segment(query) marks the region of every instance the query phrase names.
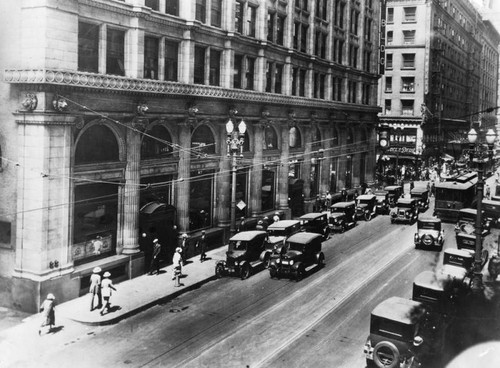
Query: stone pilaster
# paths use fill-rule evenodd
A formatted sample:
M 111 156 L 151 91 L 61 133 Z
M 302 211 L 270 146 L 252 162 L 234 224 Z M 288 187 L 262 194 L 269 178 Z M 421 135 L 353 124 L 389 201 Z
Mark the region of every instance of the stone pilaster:
M 332 151 L 332 129 L 323 129 L 320 128 L 322 140 L 322 146 L 324 150 L 324 154 L 323 158 L 320 163 L 321 169 L 320 168 L 321 173 L 320 177 L 319 192 L 320 195 L 330 190 L 330 168 L 333 160 L 332 159 L 333 152 Z
M 262 182 L 263 158 L 264 134 L 264 127 L 267 122 L 266 120 L 262 120 L 259 122 L 254 124 L 254 154 L 251 175 L 252 180 L 251 182 L 250 205 L 252 218 L 260 215 L 262 207 Z
M 220 141 L 223 142 L 220 152 L 220 156 L 225 156 L 219 160 L 219 173 L 217 176 L 217 186 L 216 201 L 217 205 L 216 212 L 216 226 L 228 228 L 230 225 L 230 210 L 231 200 L 230 196 L 231 192 L 231 157 L 226 157 L 227 147 L 226 139 L 227 137 L 225 126 L 226 121 L 225 121 L 219 125 L 219 132 Z
M 189 230 L 189 201 L 190 185 L 191 147 L 191 133 L 190 128 L 193 122 L 195 122 L 195 118 L 191 117 L 179 124 L 179 140 L 181 147 L 179 154 L 178 179 L 182 178 L 183 182 L 179 183 L 176 187 L 176 201 L 177 215 L 179 226 L 179 232 L 185 232 Z
M 290 135 L 289 133 L 290 127 L 293 123 L 294 114 L 293 112 L 289 114 L 290 120 L 286 122 L 281 124 L 281 151 L 280 164 L 278 172 L 278 209 L 285 212 L 288 216 L 289 211 L 288 202 L 288 186 L 289 166 L 290 154 L 289 139 Z
M 304 135 L 304 154 L 302 164 L 302 173 L 301 177 L 304 182 L 303 191 L 305 201 L 310 200 L 311 186 L 311 170 L 312 146 L 311 142 L 312 138 L 312 128 L 310 124 L 302 124 Z

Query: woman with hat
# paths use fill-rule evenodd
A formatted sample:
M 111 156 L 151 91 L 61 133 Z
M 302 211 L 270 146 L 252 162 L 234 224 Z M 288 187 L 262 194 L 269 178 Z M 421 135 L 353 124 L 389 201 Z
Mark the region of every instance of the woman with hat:
M 101 275 L 100 277 L 101 268 L 99 267 L 95 267 L 91 276 L 90 277 L 90 284 L 89 293 L 91 294 L 91 298 L 90 311 L 92 311 L 95 309 L 94 306 L 95 302 L 97 302 L 97 306 L 96 308 L 100 309 L 102 306 L 101 283 Z
M 173 263 L 174 271 L 172 279 L 175 280 L 177 276 L 182 276 L 182 258 L 181 253 L 182 255 L 182 249 L 181 247 L 177 247 L 173 256 L 172 263 Z
M 50 326 L 48 332 L 50 332 L 55 324 L 55 298 L 53 294 L 49 293 L 44 301 L 40 307 L 40 312 L 42 312 L 43 320 L 38 332 L 40 336 L 41 334 L 42 328 L 46 326 Z
M 109 272 L 105 272 L 103 276 L 104 280 L 103 278 L 101 285 L 102 291 L 102 295 L 104 300 L 104 304 L 101 310 L 100 309 L 100 314 L 103 315 L 104 311 L 108 312 L 111 305 L 110 302 L 110 298 L 112 294 L 112 290 L 116 291 L 116 289 L 113 284 L 110 278 L 111 274 Z

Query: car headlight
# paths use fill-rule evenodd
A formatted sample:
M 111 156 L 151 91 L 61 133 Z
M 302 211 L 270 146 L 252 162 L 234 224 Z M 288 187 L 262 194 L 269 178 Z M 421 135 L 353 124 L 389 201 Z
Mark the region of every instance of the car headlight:
M 239 261 L 235 261 L 235 266 L 239 266 Z
M 279 258 L 277 258 L 276 262 L 277 264 L 281 263 L 281 259 Z
M 289 263 L 291 267 L 294 263 L 294 260 L 290 260 L 290 262 Z

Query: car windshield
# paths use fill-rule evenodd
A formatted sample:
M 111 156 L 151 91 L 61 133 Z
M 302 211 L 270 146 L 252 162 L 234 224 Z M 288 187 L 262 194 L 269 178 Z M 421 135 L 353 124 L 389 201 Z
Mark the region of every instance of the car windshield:
M 242 250 L 246 250 L 247 246 L 247 242 L 239 240 L 240 241 L 230 241 L 229 244 L 229 250 L 236 250 L 240 251 Z
M 372 201 L 369 199 L 361 199 L 359 200 L 358 201 L 358 205 L 361 204 L 368 204 Z
M 302 252 L 304 247 L 304 244 L 291 242 L 287 242 L 286 247 L 289 250 L 298 251 Z
M 421 221 L 423 222 L 419 222 L 418 227 L 420 229 L 439 230 L 437 231 L 441 230 L 441 223 L 439 222 L 427 222 Z
M 283 236 L 287 236 L 288 231 L 285 229 L 268 229 L 268 235 L 270 236 L 279 237 Z
M 398 207 L 401 208 L 412 208 L 412 204 L 410 203 L 398 203 Z
M 347 212 L 347 208 L 339 207 L 333 207 L 331 210 L 331 212 L 347 213 L 345 212 Z

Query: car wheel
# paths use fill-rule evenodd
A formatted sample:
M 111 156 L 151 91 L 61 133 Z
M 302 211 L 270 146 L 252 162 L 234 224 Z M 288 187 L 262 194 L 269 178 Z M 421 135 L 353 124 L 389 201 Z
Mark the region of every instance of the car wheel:
M 434 237 L 430 234 L 425 234 L 422 238 L 422 242 L 425 246 L 429 247 L 434 244 Z
M 269 269 L 270 274 L 270 278 L 277 278 L 278 276 L 278 272 L 276 267 L 274 266 L 270 266 Z
M 303 266 L 301 264 L 297 269 L 295 275 L 295 279 L 298 283 L 300 281 L 304 278 L 305 272 L 305 270 Z
M 322 268 L 325 266 L 325 258 L 323 253 L 322 252 L 319 254 L 318 261 L 318 265 L 321 269 Z
M 340 233 L 344 233 L 346 230 L 346 226 L 344 225 L 342 225 L 340 229 Z
M 394 368 L 399 366 L 400 362 L 400 354 L 398 349 L 393 343 L 386 341 L 380 341 L 375 347 L 373 351 L 373 355 L 374 361 L 377 367 L 382 368 Z
M 365 213 L 365 219 L 366 221 L 370 221 L 372 219 L 372 215 L 371 213 L 367 213 L 366 215 Z
M 222 264 L 217 264 L 215 268 L 215 275 L 217 278 L 221 278 L 223 277 L 225 272 L 224 267 Z
M 330 236 L 330 231 L 329 227 L 325 227 L 325 230 L 324 228 L 323 234 L 324 240 L 328 240 Z
M 264 257 L 264 266 L 267 268 L 271 267 L 270 266 L 270 254 L 271 253 L 267 252 Z
M 240 276 L 242 280 L 243 280 L 247 279 L 250 275 L 251 270 L 250 269 L 250 265 L 247 263 L 245 263 L 241 269 L 240 272 Z

